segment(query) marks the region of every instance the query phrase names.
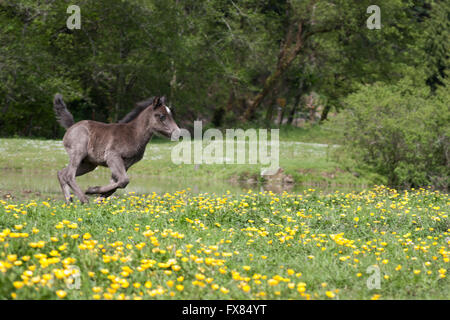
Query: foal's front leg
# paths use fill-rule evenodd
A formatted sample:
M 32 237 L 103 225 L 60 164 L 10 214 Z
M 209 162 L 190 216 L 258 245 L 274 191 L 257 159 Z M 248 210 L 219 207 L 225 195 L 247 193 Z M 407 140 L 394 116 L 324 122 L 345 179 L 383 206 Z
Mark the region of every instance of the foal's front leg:
M 87 194 L 111 194 L 116 191 L 116 189 L 120 188 L 124 188 L 129 184 L 129 179 L 126 173 L 126 169 L 123 160 L 120 156 L 112 156 L 106 162 L 112 173 L 112 178 L 110 184 L 106 186 L 100 187 L 102 186 L 90 187 L 84 192 Z

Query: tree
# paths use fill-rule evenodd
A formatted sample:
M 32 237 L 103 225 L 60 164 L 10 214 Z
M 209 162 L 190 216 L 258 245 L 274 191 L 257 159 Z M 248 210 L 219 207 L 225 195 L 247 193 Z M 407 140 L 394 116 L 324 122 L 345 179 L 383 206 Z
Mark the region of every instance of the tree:
M 426 185 L 447 189 L 449 180 L 450 156 L 450 111 L 448 107 L 449 97 L 448 90 L 439 90 L 436 95 L 430 95 L 430 90 L 422 83 L 417 84 L 408 77 L 395 84 L 378 83 L 371 85 L 361 86 L 357 92 L 350 95 L 345 99 L 346 109 L 334 123 L 340 123 L 344 134 L 344 142 L 348 150 L 361 165 L 369 165 L 378 173 L 387 177 L 390 186 L 414 187 Z
M 357 83 L 367 83 L 392 78 L 399 78 L 398 70 L 401 63 L 405 61 L 405 52 L 406 46 L 411 40 L 414 27 L 411 23 L 411 16 L 404 10 L 409 7 L 399 0 L 380 4 L 383 14 L 383 28 L 375 31 L 367 29 L 366 24 L 367 17 L 366 8 L 371 5 L 371 1 L 360 1 L 357 6 L 347 1 L 289 1 L 288 17 L 289 25 L 281 43 L 276 67 L 266 79 L 260 91 L 255 95 L 244 114 L 243 119 L 248 120 L 286 71 L 296 59 L 304 66 L 312 62 L 308 57 L 313 56 L 316 61 L 317 69 L 324 80 L 319 86 L 328 89 L 328 96 L 330 101 L 337 103 L 338 99 L 352 91 Z M 329 104 L 325 111 L 329 110 Z

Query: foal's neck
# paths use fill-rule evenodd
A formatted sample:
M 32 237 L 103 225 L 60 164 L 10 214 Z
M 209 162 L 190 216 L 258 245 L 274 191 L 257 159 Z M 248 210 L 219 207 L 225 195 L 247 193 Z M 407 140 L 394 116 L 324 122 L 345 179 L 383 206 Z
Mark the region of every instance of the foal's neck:
M 136 135 L 137 142 L 143 146 L 145 146 L 150 140 L 153 134 L 153 132 L 150 123 L 151 115 L 152 111 L 151 107 L 148 107 L 140 113 L 134 120 L 128 124 L 133 127 Z

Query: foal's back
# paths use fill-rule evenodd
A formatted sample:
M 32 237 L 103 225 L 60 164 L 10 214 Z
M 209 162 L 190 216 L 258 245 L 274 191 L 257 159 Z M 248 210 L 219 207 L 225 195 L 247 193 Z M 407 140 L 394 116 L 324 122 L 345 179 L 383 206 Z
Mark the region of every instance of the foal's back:
M 138 151 L 138 147 L 135 142 L 136 136 L 134 128 L 132 125 L 125 123 L 104 123 L 91 120 L 84 120 L 75 124 L 68 129 L 63 140 L 65 148 L 69 153 L 76 150 L 85 154 L 86 160 L 94 164 L 101 165 L 105 165 L 108 156 L 114 154 L 124 158 L 132 157 Z

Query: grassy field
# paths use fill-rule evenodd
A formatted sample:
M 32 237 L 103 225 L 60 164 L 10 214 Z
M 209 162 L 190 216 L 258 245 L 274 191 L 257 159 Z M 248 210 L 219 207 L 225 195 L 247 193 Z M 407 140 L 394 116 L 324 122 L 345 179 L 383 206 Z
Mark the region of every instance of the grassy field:
M 67 156 L 60 141 L 16 139 L 0 139 L 0 299 L 450 299 L 450 285 L 448 278 L 450 227 L 448 194 L 426 189 L 398 191 L 381 186 L 370 188 L 374 182 L 383 182 L 383 178 L 352 166 L 350 161 L 325 129 L 314 127 L 306 130 L 282 130 L 280 136 L 280 165 L 294 182 L 293 186 L 279 186 L 288 192 L 272 193 L 260 175 L 261 165 L 175 165 L 170 157 L 174 143 L 156 139 L 148 145 L 144 159 L 129 170 L 131 181 L 125 191 L 117 192 L 118 197 L 98 203 L 64 205 L 55 172 L 67 164 Z M 109 182 L 109 169 L 102 168 L 77 179 L 82 188 Z
M 100 203 L 83 206 L 78 203 L 67 206 L 60 201 L 0 201 L 0 299 L 450 299 L 450 283 L 448 279 L 450 228 L 448 195 L 426 189 L 399 192 L 382 186 L 361 192 L 324 194 L 315 190 L 277 195 L 267 192 L 247 192 L 239 195 L 191 194 L 188 189 L 173 193 L 140 195 L 130 194 Z M 367 287 L 367 281 L 377 284 L 373 277 L 379 272 L 379 289 Z
M 294 184 L 288 187 L 293 191 L 301 191 L 306 188 L 317 187 L 334 191 L 336 188 L 349 190 L 362 189 L 375 183 L 380 184 L 385 182 L 383 178 L 366 170 L 354 167 L 346 156 L 340 152 L 332 133 L 318 127 L 313 127 L 308 129 L 295 129 L 284 128 L 280 133 L 280 142 L 279 165 L 284 171 L 284 175 L 291 177 Z M 148 144 L 144 158 L 129 170 L 131 181 L 126 190 L 142 193 L 170 191 L 172 192 L 189 187 L 203 191 L 223 192 L 227 190 L 237 191 L 245 187 L 255 188 L 265 180 L 260 176 L 261 168 L 268 166 L 259 164 L 254 165 L 244 164 L 212 164 L 196 166 L 192 164 L 175 165 L 171 160 L 171 151 L 176 143 L 160 139 L 154 139 Z M 61 199 L 59 185 L 56 179 L 56 172 L 67 165 L 68 157 L 60 140 L 46 140 L 14 138 L 0 140 L 0 177 L 0 198 L 9 193 L 17 199 L 47 199 L 47 197 Z M 105 184 L 109 181 L 110 173 L 108 168 L 99 168 L 93 172 L 77 178 L 83 188 L 93 185 Z

